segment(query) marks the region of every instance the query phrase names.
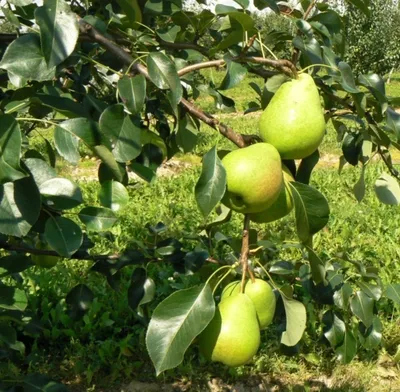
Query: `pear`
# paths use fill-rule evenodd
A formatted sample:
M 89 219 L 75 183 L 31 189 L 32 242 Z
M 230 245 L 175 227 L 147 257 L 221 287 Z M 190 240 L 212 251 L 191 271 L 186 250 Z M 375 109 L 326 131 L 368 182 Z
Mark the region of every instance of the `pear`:
M 271 324 L 275 313 L 276 305 L 276 297 L 269 283 L 261 279 L 255 279 L 254 283 L 250 280 L 246 282 L 244 293 L 250 298 L 254 305 L 256 311 L 260 329 L 264 329 Z M 223 291 L 221 297 L 221 301 L 240 295 L 241 281 L 233 281 L 226 286 Z
M 222 164 L 226 170 L 227 178 L 227 189 L 221 203 L 238 212 L 244 213 L 259 212 L 266 209 L 275 202 L 279 195 L 283 186 L 283 180 L 281 160 L 278 151 L 271 145 L 267 143 L 259 143 L 230 152 L 222 160 Z
M 31 257 L 32 261 L 38 266 L 45 268 L 51 268 L 55 266 L 61 259 L 60 257 L 56 256 L 40 254 L 32 254 Z M 36 244 L 36 248 L 42 250 L 51 250 L 51 248 L 45 243 L 40 241 Z
M 318 90 L 312 77 L 306 73 L 302 73 L 298 77 L 280 86 L 261 116 L 260 121 L 260 136 L 262 140 L 275 146 L 283 159 L 302 159 L 312 154 L 319 146 L 323 138 L 326 126 Z
M 266 223 L 274 221 L 280 219 L 289 214 L 292 210 L 294 205 L 293 198 L 290 186 L 288 183 L 294 181 L 292 174 L 286 166 L 282 165 L 284 182 L 284 186 L 281 191 L 277 199 L 270 207 L 265 210 L 258 213 L 249 214 L 252 221 L 259 223 Z
M 250 361 L 258 350 L 260 343 L 260 332 L 255 308 L 250 298 L 245 294 L 240 294 L 228 297 L 220 302 L 216 310 L 215 316 L 199 337 L 200 352 L 209 360 L 220 362 L 228 366 L 234 367 L 243 365 Z

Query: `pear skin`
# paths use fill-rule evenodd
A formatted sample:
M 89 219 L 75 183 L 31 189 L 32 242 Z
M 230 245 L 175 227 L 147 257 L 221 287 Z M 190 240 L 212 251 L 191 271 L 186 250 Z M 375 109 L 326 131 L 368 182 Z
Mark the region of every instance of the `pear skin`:
M 265 143 L 256 143 L 256 144 L 230 152 L 222 159 L 222 163 L 226 171 L 227 179 L 227 189 L 221 203 L 238 212 L 244 213 L 259 212 L 266 209 L 276 201 L 281 191 L 283 184 L 282 166 L 280 156 L 278 152 L 272 145 Z
M 228 366 L 234 367 L 243 365 L 249 362 L 257 352 L 260 344 L 260 331 L 256 311 L 252 301 L 246 294 L 240 294 L 228 297 L 221 301 L 216 310 L 215 316 L 199 337 L 199 344 L 200 350 L 205 357 L 209 360 L 220 362 Z
M 276 147 L 283 159 L 302 159 L 310 155 L 317 149 L 321 142 L 325 133 L 326 126 L 320 98 L 317 88 L 312 77 L 306 73 L 302 73 L 295 79 L 281 85 L 260 117 L 260 136 L 263 141 L 271 144 Z
M 271 324 L 275 313 L 276 305 L 276 297 L 269 283 L 261 279 L 255 279 L 254 284 L 250 279 L 246 283 L 244 292 L 252 301 L 256 310 L 260 330 L 264 329 Z M 222 293 L 221 300 L 225 300 L 230 297 L 234 297 L 240 294 L 241 281 L 233 281 L 225 287 Z
M 278 198 L 270 207 L 265 210 L 258 213 L 249 214 L 252 221 L 259 223 L 266 223 L 275 221 L 282 218 L 290 213 L 294 207 L 294 203 L 292 194 L 291 189 L 288 183 L 294 181 L 292 174 L 286 166 L 282 165 L 284 182 L 284 185 Z

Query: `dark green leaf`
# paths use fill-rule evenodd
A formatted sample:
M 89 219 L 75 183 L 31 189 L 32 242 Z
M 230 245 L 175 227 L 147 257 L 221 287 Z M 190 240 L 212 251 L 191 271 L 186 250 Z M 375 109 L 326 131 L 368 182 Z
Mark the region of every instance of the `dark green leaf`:
M 280 294 L 282 298 L 285 310 L 286 318 L 286 330 L 282 334 L 281 343 L 287 346 L 295 346 L 301 339 L 305 330 L 307 317 L 306 312 L 305 306 L 300 302 L 289 297 L 280 290 Z
M 388 100 L 386 96 L 385 86 L 385 82 L 379 75 L 375 74 L 370 74 L 368 75 L 360 75 L 359 79 L 359 83 L 367 87 L 368 89 L 378 101 L 380 105 L 382 114 L 387 110 L 388 104 Z
M 3 277 L 12 274 L 21 272 L 31 267 L 32 265 L 31 259 L 29 257 L 22 254 L 15 254 L 0 258 L 0 277 Z
M 142 75 L 138 75 L 133 77 L 125 77 L 121 78 L 118 82 L 118 90 L 122 101 L 131 114 L 136 114 L 140 113 L 143 107 L 146 97 L 146 78 Z
M 385 296 L 395 302 L 396 304 L 400 304 L 400 284 L 398 283 L 393 284 L 393 283 L 387 286 L 384 293 Z
M 185 263 L 185 268 L 188 274 L 193 274 L 193 273 L 198 271 L 204 264 L 207 259 L 210 255 L 209 254 L 206 250 L 195 250 L 190 252 L 189 252 L 185 255 L 184 259 Z
M 42 53 L 39 36 L 37 34 L 29 33 L 14 40 L 8 47 L 0 63 L 0 68 L 5 69 L 11 74 L 24 79 L 29 80 L 44 81 L 53 79 L 55 75 L 55 67 L 48 67 L 45 58 Z
M 353 190 L 355 196 L 358 202 L 361 202 L 365 195 L 365 166 L 362 166 L 361 171 L 360 177 L 356 184 L 354 185 Z
M 127 183 L 127 175 L 126 170 L 124 165 L 117 163 L 111 151 L 104 145 L 100 145 L 93 148 L 94 152 L 98 155 L 102 162 L 99 168 L 99 181 L 102 183 L 111 180 L 115 180 L 121 183 Z
M 146 342 L 150 357 L 156 369 L 157 375 L 168 369 L 178 366 L 182 362 L 184 354 L 189 346 L 197 335 L 201 333 L 209 323 L 213 317 L 215 312 L 215 305 L 211 289 L 209 285 L 204 285 L 175 292 L 159 304 L 154 311 L 147 331 Z
M 179 127 L 176 136 L 176 141 L 178 146 L 182 148 L 185 153 L 191 152 L 196 145 L 198 137 L 198 127 L 192 117 L 187 114 L 186 116 L 179 121 Z
M 343 344 L 336 349 L 335 351 L 337 355 L 339 361 L 345 364 L 349 363 L 353 359 L 356 354 L 357 350 L 357 342 L 352 332 L 346 328 L 345 336 L 344 337 Z
M 69 180 L 65 178 L 52 178 L 40 184 L 39 189 L 45 203 L 49 206 L 56 209 L 61 210 L 74 208 L 83 202 L 81 190 L 76 184 Z
M 40 213 L 41 205 L 40 193 L 32 177 L 27 177 L 20 180 L 2 185 L 0 185 L 0 233 L 20 237 L 25 236 L 38 219 Z
M 346 63 L 342 61 L 338 65 L 338 67 L 341 73 L 341 84 L 345 91 L 355 94 L 360 93 L 360 91 L 356 86 L 354 78 L 353 73 L 350 66 Z
M 140 7 L 138 3 L 138 0 L 117 0 L 118 3 L 121 7 L 128 19 L 131 24 L 134 24 L 134 22 L 141 22 L 142 20 L 142 15 Z
M 140 119 L 129 115 L 125 114 L 123 104 L 116 104 L 111 106 L 110 106 L 101 114 L 99 122 L 101 131 L 108 137 L 110 138 L 113 144 L 113 148 L 112 152 L 118 162 L 126 162 L 135 158 L 140 154 L 141 148 L 140 138 L 141 134 Z
M 75 101 L 70 98 L 62 96 L 51 94 L 46 94 L 38 93 L 32 99 L 33 102 L 40 104 L 46 108 L 51 108 L 65 116 L 69 118 L 84 117 L 89 117 L 86 107 Z
M 307 185 L 296 182 L 290 182 L 289 185 L 291 187 L 294 200 L 296 220 L 297 233 L 300 239 L 303 243 L 307 242 L 311 236 L 321 230 L 328 222 L 330 212 L 328 203 L 325 197 L 317 190 Z
M 228 61 L 227 70 L 226 74 L 220 85 L 218 89 L 221 90 L 226 90 L 234 87 L 238 85 L 245 77 L 247 73 L 247 68 L 240 64 L 232 61 Z
M 160 52 L 153 52 L 148 55 L 147 60 L 147 65 L 150 79 L 158 88 L 163 89 L 170 89 L 172 94 L 173 102 L 178 105 L 182 97 L 183 90 L 180 81 L 175 65 L 169 57 L 164 54 Z
M 54 131 L 54 142 L 58 153 L 66 160 L 71 163 L 76 165 L 80 161 L 79 142 L 79 138 L 72 133 L 65 131 L 62 127 L 57 126 Z
M 50 166 L 49 166 L 47 162 L 41 159 L 35 158 L 27 158 L 24 162 L 32 176 L 36 184 L 39 186 L 44 182 L 51 179 L 56 177 L 56 171 Z
M 214 147 L 203 156 L 203 163 L 201 175 L 195 187 L 195 193 L 196 201 L 200 210 L 205 217 L 209 215 L 211 211 L 215 208 L 222 198 L 225 192 L 226 186 L 226 172 L 217 154 L 216 147 Z
M 48 65 L 50 68 L 58 65 L 71 55 L 75 48 L 79 34 L 78 20 L 73 12 L 71 12 L 69 5 L 63 0 L 46 0 L 43 6 L 36 8 L 35 15 L 36 22 L 40 28 L 41 44 L 43 53 Z
M 133 273 L 131 278 L 131 282 L 128 291 L 128 304 L 132 310 L 136 310 L 141 302 L 145 294 L 145 286 L 147 279 L 147 274 L 145 268 L 136 268 Z
M 382 173 L 380 177 L 376 180 L 374 188 L 377 196 L 380 201 L 385 204 L 392 205 L 400 205 L 400 187 L 398 181 L 393 177 L 386 173 Z
M 329 11 L 318 13 L 310 18 L 308 22 L 314 21 L 319 22 L 327 27 L 331 35 L 339 33 L 343 26 L 343 22 L 342 19 L 338 13 L 332 10 L 327 10 Z
M 23 290 L 14 287 L 3 285 L 5 284 L 0 283 L 0 308 L 12 310 L 17 310 L 21 311 L 25 310 L 28 304 L 27 296 Z
M 31 374 L 24 377 L 23 382 L 24 392 L 68 392 L 68 388 L 64 385 L 60 383 L 53 380 L 47 376 L 42 374 Z
M 343 155 L 347 162 L 354 166 L 358 164 L 360 154 L 362 146 L 362 136 L 358 134 L 347 133 L 344 138 L 342 144 L 342 149 Z
M 304 39 L 300 36 L 296 36 L 293 40 L 293 46 L 301 50 L 304 55 L 308 60 L 309 64 L 320 64 L 323 62 L 322 58 L 322 54 L 320 45 L 317 40 L 313 37 L 308 39 Z
M 80 211 L 78 215 L 80 220 L 86 225 L 87 230 L 102 231 L 110 229 L 114 224 L 117 220 L 117 218 L 111 209 L 96 207 L 86 207 Z
M 87 146 L 91 148 L 99 145 L 104 144 L 104 138 L 101 134 L 95 122 L 89 119 L 85 118 L 74 118 L 64 121 L 56 126 L 55 132 L 64 132 L 77 137 L 80 140 Z
M 260 10 L 262 10 L 268 7 L 278 14 L 280 13 L 279 8 L 276 0 L 254 0 L 254 5 Z
M 171 0 L 167 1 L 155 0 L 148 0 L 145 4 L 144 8 L 144 12 L 146 13 L 160 15 L 171 15 L 182 10 L 182 1 L 180 0 Z
M 126 206 L 129 201 L 129 195 L 127 189 L 120 183 L 116 181 L 107 181 L 101 184 L 101 188 L 99 192 L 99 198 L 101 205 L 105 207 L 110 209 L 115 212 L 121 209 Z
M 352 297 L 353 291 L 349 283 L 344 283 L 340 289 L 335 292 L 333 297 L 335 305 L 341 309 L 346 310 L 349 304 L 350 299 L 351 295 Z
M 273 274 L 280 275 L 293 275 L 294 271 L 294 267 L 293 264 L 287 261 L 279 261 L 277 262 L 276 262 L 270 267 L 269 272 Z
M 23 178 L 27 175 L 21 171 L 20 165 L 21 143 L 22 143 L 20 127 L 14 117 L 10 115 L 1 115 L 0 120 L 0 184 L 4 184 L 8 182 L 12 182 Z
M 358 337 L 362 346 L 369 350 L 377 348 L 380 344 L 382 339 L 382 324 L 380 320 L 377 316 L 374 316 L 372 324 L 368 329 L 361 323 L 359 325 L 359 333 Z
M 16 329 L 10 325 L 4 323 L 0 323 L 0 342 L 4 343 L 5 345 L 11 349 L 18 351 L 23 355 L 25 350 L 25 345 L 21 342 L 17 341 L 17 338 Z M 1 384 L 0 386 L 0 391 L 1 389 Z
M 369 8 L 370 0 L 345 0 L 349 3 L 353 5 L 363 12 L 365 15 L 369 17 L 370 15 L 370 10 Z
M 132 171 L 142 179 L 150 183 L 156 178 L 156 172 L 151 168 L 136 162 L 132 162 L 129 167 Z
M 181 30 L 181 27 L 177 25 L 172 25 L 172 26 L 164 28 L 160 28 L 156 30 L 157 35 L 163 40 L 167 42 L 171 42 L 171 43 L 175 42 L 177 36 Z
M 312 276 L 313 281 L 317 284 L 322 283 L 326 286 L 326 279 L 325 277 L 326 273 L 325 266 L 321 259 L 316 254 L 313 249 L 307 246 L 306 248 L 308 252 L 308 259 L 310 264 Z
M 1 11 L 2 11 L 5 17 L 10 24 L 16 28 L 19 29 L 21 28 L 21 25 L 17 17 L 11 9 L 6 7 L 1 7 Z
M 374 300 L 368 296 L 368 295 L 361 291 L 357 291 L 350 301 L 350 306 L 352 311 L 355 316 L 361 320 L 366 327 L 370 327 L 372 323 L 373 315 Z
M 57 216 L 58 217 L 52 217 L 46 221 L 45 228 L 45 238 L 49 245 L 54 250 L 60 255 L 64 257 L 69 258 L 79 249 L 83 241 L 83 237 L 81 229 L 76 223 L 69 219 Z
M 333 311 L 329 310 L 323 316 L 323 321 L 324 327 L 323 331 L 324 335 L 329 342 L 332 348 L 334 348 L 341 344 L 344 338 L 346 329 L 343 320 L 336 315 Z
M 390 107 L 388 107 L 386 113 L 386 115 L 387 127 L 393 131 L 398 141 L 400 140 L 400 113 L 398 113 Z
M 317 164 L 319 160 L 320 156 L 318 149 L 315 151 L 309 156 L 301 160 L 300 164 L 297 170 L 295 178 L 297 182 L 303 183 L 308 185 L 310 181 L 312 171 Z
M 379 301 L 382 295 L 382 290 L 381 286 L 368 283 L 362 281 L 358 281 L 360 282 L 357 282 L 358 286 L 362 289 L 363 292 L 376 301 Z
M 82 284 L 78 284 L 78 285 L 71 289 L 67 295 L 65 299 L 66 303 L 70 307 L 71 315 L 74 319 L 79 319 L 89 310 L 92 303 L 94 299 L 94 295 L 92 291 L 86 285 Z

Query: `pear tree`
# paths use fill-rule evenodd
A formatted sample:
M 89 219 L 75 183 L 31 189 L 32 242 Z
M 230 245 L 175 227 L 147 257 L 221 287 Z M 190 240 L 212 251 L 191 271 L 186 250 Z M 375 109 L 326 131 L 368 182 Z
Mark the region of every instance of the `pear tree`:
M 400 174 L 392 162 L 391 152 L 400 148 L 400 117 L 386 93 L 384 76 L 373 73 L 355 74 L 343 58 L 345 19 L 324 0 L 303 0 L 295 6 L 275 0 L 236 0 L 230 5 L 219 4 L 211 7 L 199 0 L 197 12 L 189 11 L 182 0 L 71 0 L 44 0 L 42 6 L 30 0 L 9 0 L 9 7 L 1 9 L 16 33 L 1 34 L 0 191 L 0 330 L 0 347 L 3 357 L 26 356 L 20 336 L 30 333 L 36 321 L 29 306 L 29 296 L 24 287 L 25 271 L 48 257 L 90 262 L 89 272 L 102 274 L 110 290 L 117 290 L 120 271 L 130 271 L 129 304 L 146 330 L 146 345 L 157 375 L 180 364 L 189 346 L 202 342 L 203 356 L 234 367 L 251 361 L 260 344 L 260 329 L 270 323 L 276 306 L 280 311 L 273 321 L 280 324 L 279 344 L 286 347 L 298 346 L 308 326 L 305 302 L 319 314 L 317 330 L 339 360 L 346 363 L 352 360 L 360 349 L 374 349 L 381 344 L 382 326 L 377 310 L 381 301 L 400 304 L 400 284 L 383 285 L 377 269 L 344 256 L 335 262 L 323 258 L 312 238 L 329 223 L 330 209 L 326 196 L 310 184 L 313 169 L 318 165 L 320 144 L 328 124 L 332 124 L 342 145 L 341 168 L 348 163 L 361 173 L 354 187 L 354 197 L 361 202 L 365 192 L 365 172 L 373 159 L 381 159 L 387 170 L 375 181 L 375 194 L 383 204 L 400 204 Z M 135 192 L 128 171 L 148 182 L 156 181 L 158 166 L 178 153 L 192 151 L 206 126 L 230 141 L 232 152 L 222 151 L 217 144 L 202 156 L 202 170 L 192 195 L 205 221 L 190 235 L 198 244 L 189 250 L 179 238 L 167 237 L 164 223 L 150 222 L 142 229 L 148 231 L 149 242 L 135 241 L 119 254 L 95 254 L 92 249 L 95 236 L 110 231 L 129 201 L 129 192 Z M 234 111 L 235 103 L 226 92 L 245 80 L 250 73 L 260 81 L 251 85 L 259 101 L 250 103 L 245 113 L 260 112 L 260 127 L 251 135 L 240 133 L 201 108 L 199 101 L 205 94 L 213 98 L 217 111 Z M 290 265 L 279 263 L 271 253 L 272 242 L 258 237 L 250 222 L 269 222 L 284 216 L 293 209 L 298 242 L 292 245 L 302 256 Z M 60 156 L 72 165 L 79 165 L 82 148 L 99 158 L 97 202 L 87 201 L 78 183 L 64 177 L 56 165 Z M 155 304 L 154 285 L 159 284 L 146 267 L 166 263 L 178 274 L 200 274 L 203 284 L 179 290 Z M 69 291 L 65 302 L 74 321 L 83 318 L 95 299 L 91 288 L 82 283 Z M 267 41 L 257 30 L 253 7 L 262 12 L 272 12 L 290 22 L 294 31 L 271 32 Z M 242 216 L 244 229 L 234 239 L 221 232 L 234 213 Z M 210 68 L 222 70 L 225 76 L 217 85 L 203 77 L 202 71 Z M 42 391 L 51 380 L 27 376 L 20 386 L 34 385 Z M 226 259 L 215 258 L 214 245 L 222 242 L 232 249 Z M 274 47 L 291 42 L 291 56 L 277 59 Z M 223 288 L 234 274 L 236 291 L 218 301 Z M 346 0 L 369 17 L 369 0 Z M 43 148 L 39 149 L 32 140 L 39 128 L 47 128 Z M 260 324 L 259 304 L 267 302 L 271 308 L 268 320 Z M 231 329 L 227 336 L 220 334 L 222 323 Z M 227 348 L 233 337 L 241 345 Z M 241 320 L 235 324 L 233 313 Z

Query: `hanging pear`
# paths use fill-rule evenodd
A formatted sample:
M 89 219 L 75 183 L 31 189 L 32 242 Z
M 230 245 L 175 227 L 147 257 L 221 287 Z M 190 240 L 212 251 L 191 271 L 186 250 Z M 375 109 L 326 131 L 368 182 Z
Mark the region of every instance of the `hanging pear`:
M 298 79 L 294 79 L 281 85 L 262 114 L 260 120 L 260 137 L 264 142 L 272 144 L 279 152 L 282 159 L 302 159 L 310 155 L 317 149 L 321 142 L 325 133 L 326 126 L 322 107 L 318 90 L 312 77 L 308 73 L 303 73 L 298 76 Z
M 205 357 L 210 360 L 220 362 L 228 366 L 234 367 L 243 365 L 250 361 L 258 350 L 260 343 L 260 331 L 256 311 L 252 301 L 246 294 L 240 294 L 223 299 L 218 306 L 214 317 L 210 323 L 202 333 L 199 338 L 199 346 L 200 350 Z

